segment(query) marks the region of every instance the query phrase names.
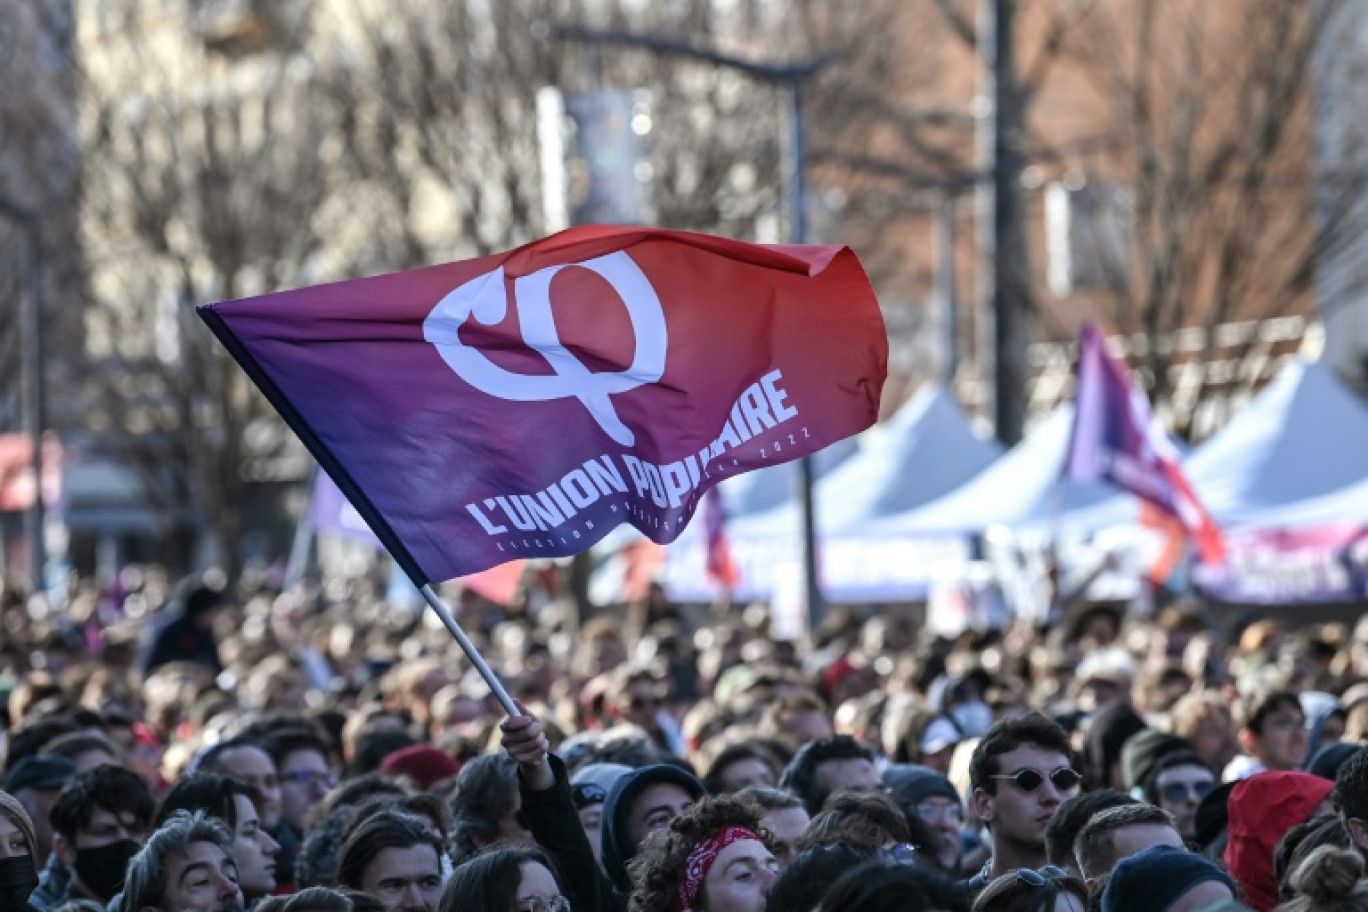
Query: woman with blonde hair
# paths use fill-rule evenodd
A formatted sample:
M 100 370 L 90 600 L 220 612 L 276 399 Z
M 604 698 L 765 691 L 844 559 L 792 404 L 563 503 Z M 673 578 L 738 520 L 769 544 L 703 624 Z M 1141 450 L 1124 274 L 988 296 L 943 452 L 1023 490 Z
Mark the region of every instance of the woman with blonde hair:
M 1368 912 L 1368 881 L 1364 881 L 1365 863 L 1358 851 L 1326 844 L 1311 851 L 1291 872 L 1287 881 L 1295 898 L 1277 907 L 1279 912 Z
M 0 791 L 0 912 L 33 912 L 27 900 L 39 883 L 35 862 L 37 855 L 37 840 L 34 825 L 20 802 L 8 793 Z

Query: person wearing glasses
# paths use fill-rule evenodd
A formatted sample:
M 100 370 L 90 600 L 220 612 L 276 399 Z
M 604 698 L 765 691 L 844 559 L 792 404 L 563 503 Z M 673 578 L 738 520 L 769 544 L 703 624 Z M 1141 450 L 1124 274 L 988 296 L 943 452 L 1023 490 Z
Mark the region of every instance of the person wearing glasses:
M 471 858 L 456 869 L 443 891 L 437 912 L 571 912 L 571 903 L 563 894 L 553 863 L 547 854 L 536 846 L 518 846 L 487 850 Z
M 1039 869 L 1023 868 L 1006 873 L 990 882 L 974 902 L 971 912 L 1085 912 L 1087 905 L 1087 894 L 1083 884 L 1060 868 L 1048 865 Z
M 965 883 L 971 896 L 977 896 L 993 879 L 1021 868 L 1038 868 L 1046 864 L 1045 832 L 1062 802 L 1077 792 L 1082 778 L 1072 767 L 1067 733 L 1060 726 L 1040 713 L 997 722 L 976 746 L 969 769 L 974 810 L 993 838 L 993 855 L 981 871 Z
M 947 873 L 954 875 L 959 871 L 962 849 L 961 831 L 963 823 L 963 806 L 954 787 L 945 776 L 928 767 L 909 764 L 894 764 L 883 771 L 882 780 L 911 826 L 927 834 L 925 856 Z
M 1197 809 L 1203 798 L 1219 784 L 1214 773 L 1195 752 L 1181 751 L 1164 756 L 1142 785 L 1145 800 L 1171 814 L 1184 843 L 1193 843 L 1196 835 L 1195 821 Z
M 263 746 L 271 757 L 276 767 L 281 799 L 281 818 L 295 834 L 304 834 L 309 813 L 339 781 L 329 761 L 327 744 L 315 731 L 302 728 L 290 728 L 274 732 L 264 740 Z

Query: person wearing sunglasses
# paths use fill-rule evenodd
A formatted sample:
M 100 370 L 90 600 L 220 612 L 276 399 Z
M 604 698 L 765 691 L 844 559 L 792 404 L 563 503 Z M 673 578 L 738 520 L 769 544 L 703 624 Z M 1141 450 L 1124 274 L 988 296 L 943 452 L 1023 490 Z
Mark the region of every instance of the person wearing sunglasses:
M 1087 906 L 1087 893 L 1082 883 L 1061 868 L 1047 865 L 1038 869 L 1024 868 L 1006 873 L 990 882 L 973 904 L 971 912 L 1084 912 Z
M 1194 842 L 1196 833 L 1196 811 L 1203 798 L 1213 790 L 1218 783 L 1214 773 L 1195 752 L 1182 751 L 1165 756 L 1147 778 L 1143 786 L 1145 800 L 1171 814 L 1183 840 L 1188 843 Z
M 1072 767 L 1068 736 L 1060 726 L 1040 713 L 997 722 L 977 745 L 969 766 L 973 808 L 991 834 L 995 852 L 982 871 L 965 882 L 971 896 L 976 896 L 993 879 L 1021 868 L 1038 868 L 1046 864 L 1046 830 L 1062 802 L 1076 793 L 1082 778 Z

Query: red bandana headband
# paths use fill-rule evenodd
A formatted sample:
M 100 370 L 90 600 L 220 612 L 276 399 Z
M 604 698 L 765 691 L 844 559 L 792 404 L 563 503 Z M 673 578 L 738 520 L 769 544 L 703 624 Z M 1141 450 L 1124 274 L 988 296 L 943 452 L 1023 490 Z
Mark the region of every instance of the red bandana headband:
M 708 872 L 723 849 L 738 841 L 747 839 L 756 840 L 760 838 L 755 832 L 741 826 L 730 826 L 721 830 L 714 836 L 697 844 L 687 858 L 684 876 L 679 885 L 675 905 L 675 912 L 682 912 L 691 908 L 702 886 Z

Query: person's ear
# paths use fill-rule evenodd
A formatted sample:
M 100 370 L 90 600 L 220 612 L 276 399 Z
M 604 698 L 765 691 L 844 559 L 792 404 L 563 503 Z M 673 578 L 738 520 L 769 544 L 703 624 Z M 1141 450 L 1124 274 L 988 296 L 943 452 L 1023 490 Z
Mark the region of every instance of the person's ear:
M 1346 824 L 1349 831 L 1354 842 L 1360 850 L 1368 851 L 1368 826 L 1362 819 L 1350 817 L 1346 819 Z
M 54 833 L 52 849 L 62 863 L 68 866 L 72 866 L 75 864 L 76 856 L 75 848 L 65 837 L 58 833 Z
M 976 787 L 971 797 L 975 814 L 982 821 L 986 824 L 990 824 L 993 820 L 994 802 L 994 796 L 989 794 L 983 787 Z
M 1251 730 L 1247 728 L 1240 728 L 1238 735 L 1238 740 L 1242 750 L 1247 754 L 1252 755 L 1257 745 L 1257 735 Z

